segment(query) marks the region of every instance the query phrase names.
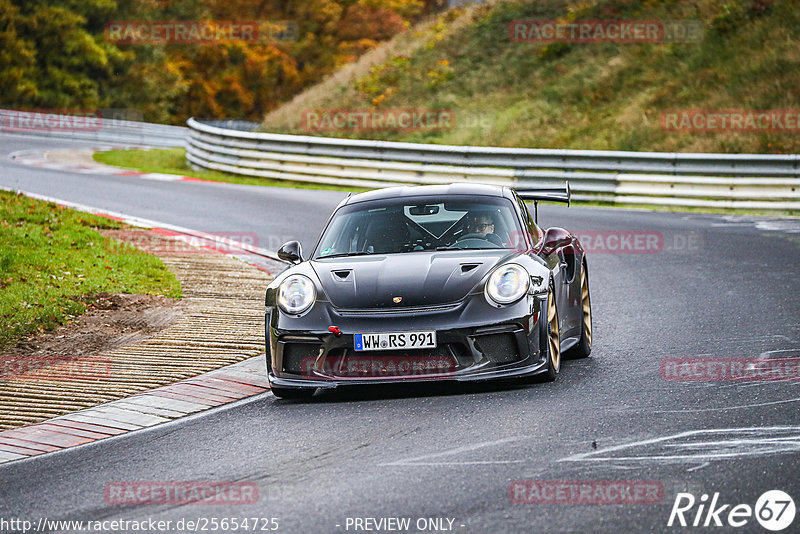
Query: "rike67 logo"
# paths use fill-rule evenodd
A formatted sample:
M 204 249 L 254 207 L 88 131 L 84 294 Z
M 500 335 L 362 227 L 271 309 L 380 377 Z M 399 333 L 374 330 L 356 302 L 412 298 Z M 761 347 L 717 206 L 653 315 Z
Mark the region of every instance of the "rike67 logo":
M 670 527 L 674 525 L 698 527 L 741 527 L 750 523 L 753 518 L 765 529 L 776 532 L 784 530 L 791 525 L 795 517 L 796 510 L 794 501 L 788 494 L 780 490 L 770 490 L 760 495 L 753 508 L 748 504 L 731 505 L 720 502 L 720 493 L 714 493 L 710 501 L 708 494 L 703 494 L 698 501 L 692 493 L 678 493 L 672 508 L 667 525 Z

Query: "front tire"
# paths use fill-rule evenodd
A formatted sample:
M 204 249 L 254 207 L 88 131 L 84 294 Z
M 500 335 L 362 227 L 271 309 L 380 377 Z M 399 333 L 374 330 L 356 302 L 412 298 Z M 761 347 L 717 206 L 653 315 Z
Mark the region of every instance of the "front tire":
M 551 279 L 550 287 L 547 298 L 546 319 L 546 347 L 548 362 L 546 372 L 540 375 L 541 380 L 547 382 L 551 382 L 556 379 L 560 371 L 561 359 L 559 322 L 555 296 L 554 284 Z

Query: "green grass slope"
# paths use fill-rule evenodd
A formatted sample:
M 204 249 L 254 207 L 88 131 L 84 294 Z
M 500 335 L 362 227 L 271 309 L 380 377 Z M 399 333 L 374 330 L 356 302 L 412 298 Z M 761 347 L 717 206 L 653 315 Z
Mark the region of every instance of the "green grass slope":
M 181 297 L 180 283 L 159 258 L 101 235 L 96 229 L 121 228 L 120 224 L 104 218 L 79 212 L 5 191 L 0 191 L 0 350 L 11 345 L 23 336 L 52 329 L 59 325 L 71 322 L 74 317 L 83 314 L 95 295 L 102 292 L 156 294 L 177 298 Z
M 301 117 L 304 110 L 355 109 L 383 110 L 404 108 L 452 110 L 457 120 L 453 129 L 425 131 L 356 131 L 341 129 L 314 135 L 453 144 L 549 148 L 745 153 L 800 153 L 800 132 L 732 132 L 698 133 L 662 130 L 660 119 L 664 111 L 695 109 L 720 110 L 800 110 L 800 10 L 795 0 L 747 0 L 740 2 L 713 0 L 559 2 L 520 0 L 491 2 L 481 6 L 453 10 L 403 36 L 406 46 L 398 45 L 399 40 L 386 44 L 380 61 L 350 70 L 360 75 L 335 77 L 267 116 L 262 129 L 272 132 L 308 134 Z M 511 42 L 508 23 L 518 19 L 558 19 L 566 21 L 592 19 L 697 20 L 705 27 L 700 42 L 652 43 L 572 43 L 540 44 Z

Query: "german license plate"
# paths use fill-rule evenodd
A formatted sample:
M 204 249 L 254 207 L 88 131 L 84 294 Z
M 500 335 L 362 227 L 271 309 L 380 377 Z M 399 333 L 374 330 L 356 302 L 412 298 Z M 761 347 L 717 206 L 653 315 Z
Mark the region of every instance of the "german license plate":
M 354 339 L 355 351 L 369 351 L 390 350 L 413 349 L 437 348 L 436 331 L 424 331 L 422 332 L 375 333 L 363 333 L 354 335 Z

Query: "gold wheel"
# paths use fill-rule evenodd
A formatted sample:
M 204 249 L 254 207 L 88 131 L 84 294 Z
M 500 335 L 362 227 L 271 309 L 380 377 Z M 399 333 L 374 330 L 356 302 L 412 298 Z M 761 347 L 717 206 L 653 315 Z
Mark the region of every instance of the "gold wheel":
M 551 362 L 551 366 L 554 373 L 558 373 L 560 369 L 561 354 L 560 347 L 560 335 L 558 321 L 558 316 L 556 307 L 554 290 L 548 296 L 547 312 L 548 326 L 548 343 L 549 355 Z
M 581 286 L 582 300 L 583 322 L 584 334 L 587 345 L 590 349 L 592 340 L 592 326 L 591 303 L 585 267 L 581 274 Z

